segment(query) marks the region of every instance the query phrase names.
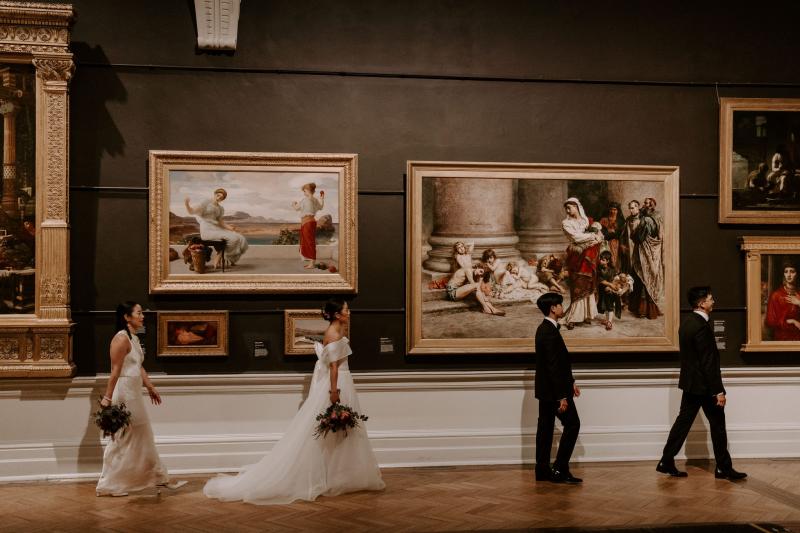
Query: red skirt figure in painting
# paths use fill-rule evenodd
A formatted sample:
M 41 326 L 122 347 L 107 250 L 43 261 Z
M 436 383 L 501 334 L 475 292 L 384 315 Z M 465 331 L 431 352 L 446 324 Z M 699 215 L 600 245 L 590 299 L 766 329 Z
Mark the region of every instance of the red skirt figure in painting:
M 791 262 L 786 262 L 783 267 L 783 285 L 773 292 L 769 298 L 767 308 L 766 324 L 772 331 L 772 341 L 800 341 L 800 299 L 797 294 L 796 285 L 797 270 L 795 264 Z
M 320 191 L 320 196 L 318 200 L 314 195 L 317 185 L 314 183 L 308 183 L 303 185 L 301 189 L 305 197 L 301 201 L 292 203 L 293 208 L 300 212 L 301 219 L 300 236 L 300 251 L 302 258 L 305 262 L 304 268 L 309 269 L 314 268 L 314 264 L 316 259 L 316 234 L 317 222 L 315 217 L 316 213 L 324 207 L 324 191 Z

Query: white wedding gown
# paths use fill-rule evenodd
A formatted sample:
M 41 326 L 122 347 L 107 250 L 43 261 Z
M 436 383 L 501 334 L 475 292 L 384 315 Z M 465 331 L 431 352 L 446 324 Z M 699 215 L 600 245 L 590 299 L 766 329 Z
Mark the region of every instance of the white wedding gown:
M 124 358 L 122 370 L 112 395 L 112 404 L 124 403 L 131 414 L 131 422 L 122 435 L 117 434 L 114 440 L 109 441 L 104 452 L 102 473 L 96 488 L 97 495 L 119 495 L 165 484 L 169 481 L 168 472 L 163 465 L 157 452 L 152 431 L 143 398 L 141 368 L 144 357 L 137 335 L 130 338 L 131 348 Z M 126 332 L 121 330 L 115 335 L 129 336 Z
M 296 500 L 315 500 L 319 495 L 332 496 L 360 490 L 382 490 L 385 486 L 363 422 L 355 429 L 348 431 L 346 437 L 342 432 L 330 433 L 325 437 L 315 438 L 316 416 L 330 405 L 329 395 L 330 383 L 329 364 L 344 358 L 339 367 L 338 384 L 340 391 L 340 402 L 360 412 L 360 406 L 346 358 L 352 353 L 347 337 L 343 337 L 323 347 L 320 343 L 315 343 L 317 359 L 308 396 L 282 437 L 262 460 L 255 464 L 247 466 L 236 476 L 221 475 L 209 480 L 203 489 L 206 496 L 226 501 L 243 501 L 261 505 L 289 503 Z

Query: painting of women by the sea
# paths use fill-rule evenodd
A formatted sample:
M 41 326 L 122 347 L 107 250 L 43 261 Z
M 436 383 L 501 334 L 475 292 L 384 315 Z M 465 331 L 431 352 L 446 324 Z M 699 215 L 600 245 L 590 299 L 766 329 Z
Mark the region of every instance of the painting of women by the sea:
M 678 318 L 677 167 L 658 167 L 410 162 L 409 169 L 411 197 L 409 204 L 408 326 L 408 350 L 412 353 L 488 353 L 532 350 L 534 325 L 541 317 L 535 302 L 548 291 L 564 295 L 565 315 L 561 321 L 563 335 L 571 350 L 602 352 L 631 351 L 668 351 L 676 348 Z
M 0 111 L 5 117 L 2 149 L 3 153 L 3 179 L 2 198 L 0 202 L 0 314 L 29 314 L 35 312 L 35 282 L 36 270 L 35 257 L 36 221 L 35 126 L 36 78 L 34 70 L 30 65 L 3 65 L 0 69 Z
M 314 292 L 319 287 L 328 286 L 342 290 L 354 283 L 355 258 L 354 249 L 355 224 L 342 224 L 355 214 L 355 156 L 314 165 L 318 161 L 306 161 L 306 165 L 277 164 L 282 160 L 265 154 L 244 161 L 248 164 L 184 165 L 161 164 L 160 177 L 164 183 L 162 199 L 156 203 L 164 208 L 158 219 L 164 226 L 155 236 L 161 259 L 154 267 L 165 279 L 153 292 L 185 282 L 195 290 Z

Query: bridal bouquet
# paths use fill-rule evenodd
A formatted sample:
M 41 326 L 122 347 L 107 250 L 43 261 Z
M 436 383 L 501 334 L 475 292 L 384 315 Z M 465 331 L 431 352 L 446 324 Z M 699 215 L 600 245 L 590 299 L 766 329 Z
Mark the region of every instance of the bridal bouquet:
M 367 421 L 368 417 L 357 412 L 347 405 L 343 405 L 337 402 L 331 405 L 323 412 L 317 415 L 316 420 L 318 423 L 314 434 L 315 438 L 324 437 L 330 432 L 335 433 L 342 430 L 347 437 L 347 430 L 355 428 L 359 426 L 360 421 Z
M 124 434 L 126 428 L 130 425 L 131 419 L 131 413 L 126 407 L 124 403 L 120 403 L 103 407 L 94 413 L 94 422 L 103 432 L 103 437 L 109 436 L 114 440 L 116 433 L 121 430 L 120 437 Z

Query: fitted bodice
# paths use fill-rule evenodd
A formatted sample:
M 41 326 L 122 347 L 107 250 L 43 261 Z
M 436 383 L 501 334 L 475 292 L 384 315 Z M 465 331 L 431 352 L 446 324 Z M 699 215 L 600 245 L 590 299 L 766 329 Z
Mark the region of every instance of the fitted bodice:
M 141 368 L 144 358 L 144 356 L 138 337 L 135 335 L 128 337 L 127 331 L 122 330 L 116 333 L 129 339 L 131 348 L 126 355 L 124 360 L 120 377 L 136 378 L 141 376 Z

